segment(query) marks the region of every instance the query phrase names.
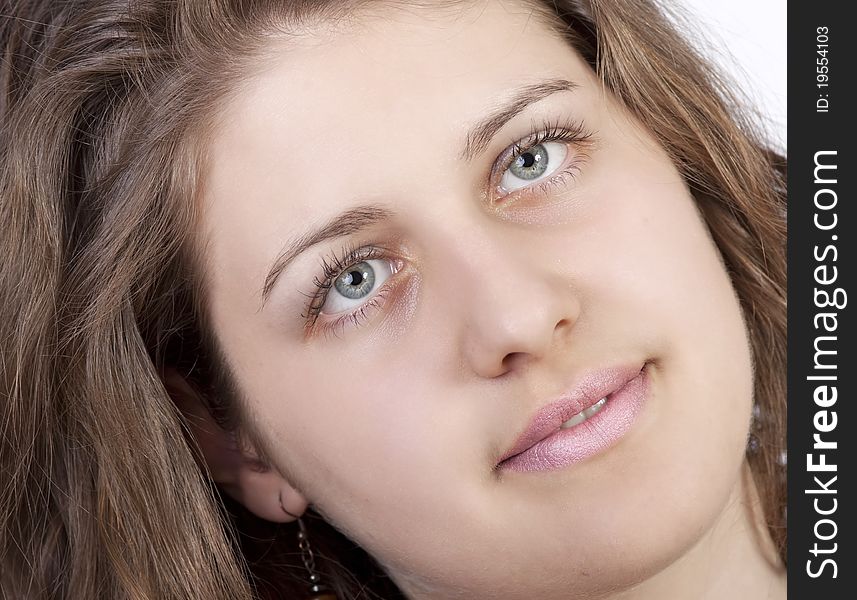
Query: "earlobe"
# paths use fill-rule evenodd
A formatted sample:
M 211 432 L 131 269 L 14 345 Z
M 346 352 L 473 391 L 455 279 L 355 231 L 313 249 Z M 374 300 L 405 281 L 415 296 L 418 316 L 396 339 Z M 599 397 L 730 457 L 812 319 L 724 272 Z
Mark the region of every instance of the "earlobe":
M 304 496 L 274 468 L 260 466 L 254 449 L 238 443 L 236 432 L 229 432 L 220 427 L 209 412 L 199 393 L 173 367 L 168 367 L 163 373 L 163 381 L 168 393 L 181 412 L 193 438 L 198 445 L 211 477 L 223 490 L 257 516 L 273 522 L 290 522 L 301 516 L 309 504 Z
M 227 482 L 218 482 L 226 492 L 257 516 L 269 521 L 282 523 L 294 521 L 306 511 L 308 503 L 304 496 L 287 481 L 273 468 L 261 470 L 249 461 L 236 471 L 234 480 Z

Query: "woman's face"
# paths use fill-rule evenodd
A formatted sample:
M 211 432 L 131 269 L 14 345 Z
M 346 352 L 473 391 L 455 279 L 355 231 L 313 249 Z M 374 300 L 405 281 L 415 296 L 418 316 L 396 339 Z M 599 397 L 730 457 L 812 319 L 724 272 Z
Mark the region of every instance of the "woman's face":
M 208 266 L 207 296 L 215 329 L 244 397 L 245 408 L 277 468 L 324 515 L 377 558 L 414 597 L 569 598 L 620 588 L 654 574 L 688 550 L 714 522 L 737 484 L 750 414 L 752 387 L 751 357 L 739 305 L 719 256 L 680 174 L 654 140 L 604 89 L 580 56 L 529 11 L 510 3 L 482 3 L 467 9 L 402 11 L 365 19 L 338 30 L 320 28 L 292 42 L 278 41 L 225 108 L 211 147 L 203 220 Z M 633 378 L 590 420 L 557 434 L 559 420 Z M 543 427 L 524 446 L 549 434 L 555 436 L 499 465 L 534 420 Z M 528 135 L 563 130 L 578 141 L 548 141 L 533 149 Z M 276 258 L 300 246 L 272 281 L 264 307 L 262 291 Z M 344 248 L 358 251 L 352 258 L 339 258 Z M 560 399 L 560 409 L 538 412 Z

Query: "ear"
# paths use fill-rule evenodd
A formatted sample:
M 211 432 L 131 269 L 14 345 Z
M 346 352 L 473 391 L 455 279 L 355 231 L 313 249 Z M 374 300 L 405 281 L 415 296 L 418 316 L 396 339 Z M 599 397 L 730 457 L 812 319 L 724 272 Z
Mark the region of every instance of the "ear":
M 290 522 L 301 516 L 309 504 L 304 496 L 273 467 L 268 467 L 261 462 L 255 449 L 247 441 L 240 441 L 236 432 L 228 432 L 218 425 L 208 411 L 199 393 L 173 367 L 167 367 L 164 373 L 163 380 L 168 393 L 182 413 L 192 435 L 199 447 L 213 479 L 223 490 L 257 516 L 272 522 Z

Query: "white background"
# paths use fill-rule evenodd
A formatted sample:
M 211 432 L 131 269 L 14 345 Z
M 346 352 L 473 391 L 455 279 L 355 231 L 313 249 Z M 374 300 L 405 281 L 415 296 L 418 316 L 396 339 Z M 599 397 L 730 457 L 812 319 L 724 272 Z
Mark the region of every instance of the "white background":
M 703 44 L 703 49 L 709 57 L 715 60 L 742 89 L 751 102 L 764 118 L 763 124 L 774 147 L 784 152 L 786 144 L 786 0 L 671 0 L 685 8 L 691 22 L 707 40 Z M 699 36 L 693 35 L 695 41 Z

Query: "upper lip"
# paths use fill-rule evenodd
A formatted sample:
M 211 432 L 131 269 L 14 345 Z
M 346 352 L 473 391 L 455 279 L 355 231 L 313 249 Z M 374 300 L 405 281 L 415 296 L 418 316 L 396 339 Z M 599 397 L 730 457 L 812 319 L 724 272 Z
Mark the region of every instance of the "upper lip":
M 503 454 L 499 463 L 526 450 L 559 430 L 561 425 L 573 416 L 598 402 L 601 399 L 619 390 L 641 373 L 643 366 L 638 365 L 609 368 L 586 373 L 575 381 L 566 392 L 537 411 L 529 421 L 526 427 L 509 450 Z

